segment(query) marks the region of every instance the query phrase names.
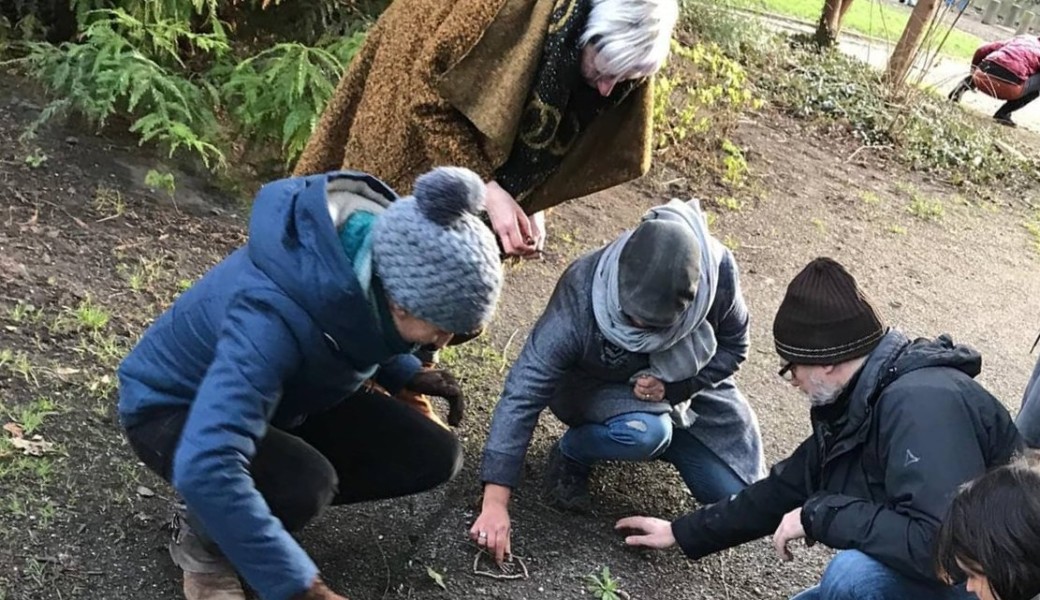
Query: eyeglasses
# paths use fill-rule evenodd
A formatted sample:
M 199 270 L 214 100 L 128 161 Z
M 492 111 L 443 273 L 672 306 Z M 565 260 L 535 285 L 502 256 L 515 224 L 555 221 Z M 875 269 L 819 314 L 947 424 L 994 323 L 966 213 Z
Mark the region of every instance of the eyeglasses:
M 778 371 L 778 375 L 784 380 L 789 382 L 793 380 L 794 374 L 793 372 L 794 364 L 790 362 L 785 362 Z

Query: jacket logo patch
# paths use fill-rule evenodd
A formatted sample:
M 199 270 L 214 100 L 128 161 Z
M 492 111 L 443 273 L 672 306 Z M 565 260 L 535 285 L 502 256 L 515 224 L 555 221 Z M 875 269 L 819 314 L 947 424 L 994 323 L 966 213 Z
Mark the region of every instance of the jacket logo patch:
M 920 461 L 920 458 L 916 456 L 908 449 L 906 451 L 906 457 L 904 467 L 907 467 Z
M 624 349 L 604 339 L 601 354 L 601 359 L 604 364 L 608 366 L 614 366 L 620 363 L 623 359 L 626 353 Z

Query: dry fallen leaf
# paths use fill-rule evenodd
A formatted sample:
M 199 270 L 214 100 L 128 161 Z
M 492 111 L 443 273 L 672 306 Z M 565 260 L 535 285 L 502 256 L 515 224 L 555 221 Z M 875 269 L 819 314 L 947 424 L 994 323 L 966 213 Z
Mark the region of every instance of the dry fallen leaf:
M 17 423 L 9 422 L 3 426 L 3 430 L 8 432 L 15 438 L 23 438 L 23 430 Z
M 427 574 L 433 581 L 437 586 L 445 590 L 447 590 L 446 586 L 443 579 L 442 575 L 427 565 Z
M 54 451 L 54 444 L 50 442 L 45 441 L 41 435 L 36 435 L 29 439 L 18 437 L 12 438 L 11 443 L 15 448 L 22 450 L 24 454 L 31 456 L 42 456 Z
M 147 498 L 155 496 L 155 492 L 149 488 L 145 486 L 139 486 L 136 491 L 139 496 Z

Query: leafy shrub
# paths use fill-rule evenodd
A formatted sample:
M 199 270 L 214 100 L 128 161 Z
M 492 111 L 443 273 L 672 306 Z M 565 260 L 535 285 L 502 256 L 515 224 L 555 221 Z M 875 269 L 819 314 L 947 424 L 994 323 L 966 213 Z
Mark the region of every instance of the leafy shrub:
M 20 56 L 10 62 L 46 86 L 54 98 L 27 133 L 31 136 L 40 125 L 59 113 L 74 112 L 103 127 L 115 116 L 126 118 L 142 143 L 156 142 L 170 154 L 183 152 L 201 159 L 209 169 L 226 166 L 229 153 L 241 149 L 235 140 L 278 143 L 288 164 L 299 155 L 331 93 L 363 39 L 367 16 L 377 15 L 384 2 L 372 1 L 313 0 L 281 4 L 279 0 L 74 0 L 72 4 L 80 30 L 76 40 L 56 45 L 30 38 L 15 46 Z
M 364 38 L 363 31 L 325 48 L 311 47 L 296 43 L 281 43 L 242 62 L 228 72 L 221 92 L 224 100 L 229 107 L 237 125 L 247 137 L 256 141 L 276 140 L 280 143 L 287 162 L 291 162 L 299 156 L 315 127 L 322 110 L 335 89 L 335 85 Z
M 742 151 L 727 138 L 743 111 L 757 109 L 761 103 L 753 94 L 744 68 L 737 62 L 727 57 L 719 46 L 713 43 L 698 43 L 690 47 L 673 41 L 671 58 L 663 71 L 655 77 L 654 118 L 657 153 L 667 155 L 672 163 L 687 164 L 717 174 L 727 184 L 740 185 L 748 167 Z

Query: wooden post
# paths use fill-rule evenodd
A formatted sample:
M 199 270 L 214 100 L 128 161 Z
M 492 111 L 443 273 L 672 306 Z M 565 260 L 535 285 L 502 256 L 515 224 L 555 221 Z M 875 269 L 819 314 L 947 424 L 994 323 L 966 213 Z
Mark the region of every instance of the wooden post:
M 1000 11 L 1002 3 L 1001 0 L 991 0 L 984 10 L 983 15 L 981 20 L 983 24 L 992 24 L 995 22 L 997 15 Z
M 923 37 L 940 6 L 941 0 L 919 0 L 913 11 L 907 24 L 889 60 L 886 75 L 886 79 L 890 85 L 898 87 L 904 82 Z
M 1035 18 L 1035 12 L 1029 11 L 1023 14 L 1016 31 L 1016 35 L 1023 35 L 1029 32 Z

